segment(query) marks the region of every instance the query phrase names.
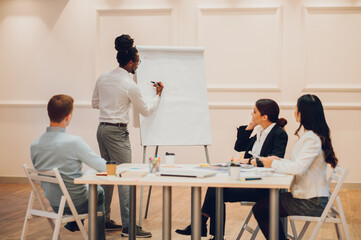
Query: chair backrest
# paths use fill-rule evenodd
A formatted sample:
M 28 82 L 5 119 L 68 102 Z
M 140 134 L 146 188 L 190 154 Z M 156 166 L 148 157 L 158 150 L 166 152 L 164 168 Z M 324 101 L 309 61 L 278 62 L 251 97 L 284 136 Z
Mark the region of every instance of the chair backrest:
M 338 166 L 336 166 L 331 173 L 329 178 L 328 181 L 329 187 L 333 181 L 334 182 L 337 183 L 336 184 L 334 189 L 332 193 L 329 198 L 329 200 L 321 216 L 321 219 L 324 220 L 329 212 L 332 211 L 332 208 L 336 198 L 337 197 L 342 186 L 348 174 L 349 170 L 348 168 L 344 169 L 343 169 Z
M 57 168 L 52 169 L 54 170 L 44 171 L 38 171 L 35 169 L 27 166 L 27 164 L 24 164 L 23 167 L 31 185 L 36 197 L 39 201 L 42 209 L 45 210 L 46 206 L 40 191 L 37 185 L 41 182 L 44 182 L 51 183 L 59 185 L 60 188 L 73 215 L 78 215 L 74 204 L 73 203 L 68 191 L 59 172 Z

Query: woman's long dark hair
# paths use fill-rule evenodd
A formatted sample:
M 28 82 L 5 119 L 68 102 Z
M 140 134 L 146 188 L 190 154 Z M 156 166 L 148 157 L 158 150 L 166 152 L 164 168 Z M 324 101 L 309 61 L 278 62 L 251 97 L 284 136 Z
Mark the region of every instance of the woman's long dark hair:
M 325 157 L 325 161 L 331 165 L 334 169 L 337 166 L 338 160 L 334 152 L 331 140 L 330 134 L 330 130 L 328 126 L 325 118 L 324 111 L 322 104 L 320 100 L 316 95 L 307 94 L 300 97 L 297 102 L 297 107 L 300 114 L 300 124 L 298 128 L 295 133 L 298 137 L 298 133 L 302 126 L 303 126 L 305 130 L 311 130 L 320 137 L 322 145 L 322 149 L 324 153 Z
M 136 61 L 136 55 L 139 51 L 132 45 L 134 44 L 134 40 L 128 35 L 126 34 L 122 34 L 124 35 L 118 36 L 115 40 L 115 49 L 118 51 L 117 56 L 117 60 L 119 64 L 120 67 L 124 66 L 130 61 Z
M 261 115 L 261 116 L 266 115 L 268 116 L 268 120 L 273 123 L 277 123 L 279 126 L 283 128 L 287 123 L 287 120 L 283 118 L 279 118 L 279 112 L 280 112 L 278 104 L 273 100 L 271 99 L 259 99 L 255 104 L 257 108 Z

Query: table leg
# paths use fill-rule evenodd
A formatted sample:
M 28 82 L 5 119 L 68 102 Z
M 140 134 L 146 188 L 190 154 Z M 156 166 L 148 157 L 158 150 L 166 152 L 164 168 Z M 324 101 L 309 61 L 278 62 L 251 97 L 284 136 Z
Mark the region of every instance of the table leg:
M 171 238 L 171 204 L 172 206 L 171 200 L 172 190 L 170 186 L 164 186 L 163 189 L 163 233 L 162 231 L 163 240 L 170 240 Z
M 89 217 L 88 221 L 89 221 L 88 231 L 89 239 L 92 240 L 96 240 L 97 238 L 97 199 L 98 195 L 97 190 L 97 184 L 89 184 L 89 188 L 88 211 Z
M 287 217 L 283 217 L 282 219 L 281 217 L 281 225 L 283 228 L 285 235 L 285 239 L 289 238 L 288 237 L 288 219 Z M 279 195 L 283 193 L 287 192 L 287 189 L 280 189 L 279 191 Z
M 273 240 L 277 240 L 279 235 L 279 193 L 279 189 L 270 189 L 270 214 L 269 218 L 270 226 L 269 225 L 270 233 L 270 239 Z
M 129 199 L 129 224 L 128 228 L 129 232 L 129 240 L 135 240 L 136 238 L 136 186 L 131 185 L 130 187 L 129 185 L 130 190 Z
M 216 218 L 216 223 L 215 240 L 222 240 L 223 238 L 223 221 L 224 217 L 223 206 L 224 202 L 223 197 L 223 188 L 216 188 L 216 193 L 215 191 L 216 197 L 216 210 L 215 214 Z
M 192 205 L 191 214 L 191 221 L 192 231 L 191 240 L 201 240 L 201 192 L 201 187 L 192 187 L 191 190 Z

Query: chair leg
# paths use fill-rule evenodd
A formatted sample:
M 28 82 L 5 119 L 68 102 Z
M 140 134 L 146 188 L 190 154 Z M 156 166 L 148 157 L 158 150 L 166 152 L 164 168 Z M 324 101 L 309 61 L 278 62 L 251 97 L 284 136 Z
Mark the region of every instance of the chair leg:
M 310 238 L 308 239 L 312 240 L 316 239 L 316 237 L 322 225 L 322 222 L 317 222 L 317 223 L 314 229 Z
M 76 221 L 82 235 L 84 239 L 84 240 L 88 240 L 88 235 L 84 227 L 84 226 L 80 220 L 81 219 L 77 219 L 77 221 Z
M 297 240 L 298 238 L 297 230 L 295 225 L 294 221 L 290 219 L 290 223 L 293 235 L 292 237 L 289 233 L 288 236 L 289 237 L 292 239 Z
M 60 230 L 61 220 L 60 220 L 62 216 L 62 213 L 60 219 L 55 220 L 55 226 L 53 234 L 52 240 L 59 240 L 61 239 L 59 235 Z
M 28 227 L 29 219 L 27 215 L 25 218 L 25 219 L 22 232 L 21 236 L 21 240 L 26 240 L 26 238 Z
M 240 240 L 240 239 L 244 232 L 248 223 L 249 223 L 250 219 L 252 216 L 252 210 L 250 210 L 246 218 L 243 223 L 240 231 L 236 239 L 236 240 Z
M 337 223 L 335 223 L 334 226 L 336 231 L 337 237 L 338 240 L 342 240 L 342 236 L 339 224 Z
M 300 233 L 300 234 L 297 239 L 301 240 L 305 234 L 309 226 L 310 222 L 308 220 L 304 225 Z
M 62 223 L 62 219 L 63 217 L 64 211 L 66 200 L 64 196 L 62 196 L 59 206 L 57 217 L 57 219 L 55 221 L 55 226 L 53 234 L 53 236 L 52 240 L 56 240 L 58 239 L 60 240 L 59 231 L 60 233 L 60 227 Z
M 257 226 L 254 231 L 250 240 L 255 240 L 260 229 L 258 223 Z
M 348 228 L 346 221 L 346 220 L 342 206 L 341 201 L 339 196 L 337 196 L 336 200 L 339 212 L 339 216 L 340 216 L 341 223 L 343 227 L 344 232 L 346 240 L 350 240 L 350 236 Z
M 29 221 L 31 217 L 30 213 L 29 215 L 30 208 L 31 210 L 34 202 L 34 194 L 32 190 L 29 198 L 29 201 L 27 209 L 24 223 L 22 231 L 21 240 L 26 240 L 26 236 L 28 228 Z

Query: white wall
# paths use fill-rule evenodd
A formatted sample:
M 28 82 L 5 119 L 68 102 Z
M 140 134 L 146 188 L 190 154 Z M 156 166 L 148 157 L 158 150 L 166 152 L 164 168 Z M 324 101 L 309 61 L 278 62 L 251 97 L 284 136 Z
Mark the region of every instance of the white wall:
M 352 169 L 346 182 L 361 183 L 359 152 L 361 131 L 361 46 L 361 1 L 321 1 L 282 0 L 276 1 L 182 0 L 67 0 L 44 1 L 40 0 L 1 0 L 0 8 L 0 177 L 24 177 L 21 165 L 29 162 L 29 144 L 44 131 L 48 123 L 46 108 L 47 101 L 54 94 L 65 93 L 75 97 L 75 109 L 73 121 L 67 132 L 82 136 L 94 150 L 98 151 L 95 135 L 98 119 L 98 112 L 89 106 L 94 84 L 100 72 L 116 67 L 115 52 L 113 42 L 115 37 L 125 32 L 134 37 L 137 45 L 203 46 L 206 50 L 205 59 L 213 143 L 209 150 L 212 163 L 228 161 L 235 153 L 233 149 L 237 127 L 248 122 L 253 104 L 257 99 L 266 97 L 275 99 L 281 105 L 281 115 L 290 121 L 286 128 L 290 138 L 287 153 L 288 157 L 297 138 L 292 135 L 297 126 L 293 117 L 293 108 L 299 95 L 310 93 L 318 95 L 324 103 L 327 119 L 331 129 L 335 150 L 342 166 Z M 203 147 L 160 147 L 161 154 L 167 151 L 175 151 L 177 160 L 188 163 L 206 161 Z M 141 162 L 142 154 L 139 138 L 139 130 L 130 126 L 130 130 L 134 162 Z M 149 155 L 155 150 L 149 147 Z

